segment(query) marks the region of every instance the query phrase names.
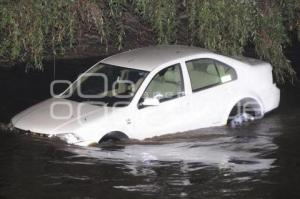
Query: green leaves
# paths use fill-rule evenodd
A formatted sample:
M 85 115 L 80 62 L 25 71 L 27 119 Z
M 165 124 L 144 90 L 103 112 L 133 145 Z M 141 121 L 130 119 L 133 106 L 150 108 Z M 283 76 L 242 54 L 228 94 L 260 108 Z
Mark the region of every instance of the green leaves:
M 133 0 L 133 5 L 137 6 L 136 7 L 136 11 L 144 18 L 149 21 L 152 26 L 153 30 L 157 33 L 157 42 L 161 44 L 174 43 L 176 39 L 177 23 L 178 18 L 177 11 L 178 1 L 176 0 L 158 0 L 154 1 L 144 0 Z
M 69 9 L 70 4 L 66 1 L 56 0 L 49 1 L 45 0 L 30 0 L 26 1 L 17 1 L 13 4 L 6 4 L 2 2 L 0 9 L 1 14 L 0 23 L 0 47 L 1 45 L 0 55 L 11 61 L 15 61 L 15 60 L 27 62 L 28 67 L 39 69 L 43 69 L 42 61 L 45 55 L 45 49 L 52 49 L 55 53 L 60 47 L 60 52 L 64 52 L 64 46 L 63 42 L 66 40 L 70 40 L 74 36 L 70 32 L 72 28 L 70 28 L 72 19 L 67 15 L 71 12 L 64 12 Z
M 266 10 L 260 10 L 260 13 L 264 13 L 262 17 L 257 17 L 256 20 L 255 32 L 257 35 L 253 41 L 257 55 L 261 58 L 270 62 L 274 67 L 274 73 L 278 83 L 284 83 L 288 79 L 292 81 L 295 76 L 295 71 L 291 66 L 289 60 L 285 56 L 283 52 L 283 48 L 288 44 L 289 40 L 286 29 L 284 23 L 284 19 L 280 10 L 277 6 L 278 5 L 274 5 Z
M 214 1 L 204 0 L 200 1 L 198 0 L 194 2 L 190 0 L 189 8 L 187 8 L 193 12 L 187 13 L 189 17 L 189 24 L 191 35 L 191 39 L 194 44 L 203 46 L 207 48 L 221 53 L 234 55 L 243 53 L 243 48 L 246 44 L 250 33 L 251 25 L 250 23 L 251 13 L 245 11 L 253 8 L 249 5 L 245 4 L 240 1 Z M 193 11 L 193 7 L 194 5 L 197 9 Z
M 24 1 L 16 0 L 12 3 L 8 0 L 1 0 L 0 5 L 0 59 L 13 62 L 24 61 L 31 67 L 37 69 L 43 69 L 42 61 L 46 56 L 59 54 L 63 55 L 66 51 L 79 44 L 84 33 L 92 33 L 107 51 L 111 46 L 121 50 L 124 46 L 124 40 L 131 31 L 139 32 L 135 26 L 128 23 L 131 19 L 127 16 L 139 16 L 139 22 L 149 27 L 156 35 L 155 41 L 160 44 L 179 43 L 204 47 L 216 52 L 228 55 L 242 55 L 248 46 L 253 46 L 257 57 L 272 63 L 277 82 L 285 82 L 296 75 L 282 50 L 289 44 L 289 32 L 296 32 L 300 41 L 300 0 L 276 0 L 272 1 L 250 0 L 156 0 L 59 0 L 28 0 Z

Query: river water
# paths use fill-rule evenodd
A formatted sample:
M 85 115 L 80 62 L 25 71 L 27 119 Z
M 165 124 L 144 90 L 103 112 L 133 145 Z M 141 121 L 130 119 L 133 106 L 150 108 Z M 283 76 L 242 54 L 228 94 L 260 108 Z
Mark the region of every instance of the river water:
M 79 199 L 108 198 L 203 198 L 207 199 L 212 198 L 259 198 L 268 199 L 280 198 L 293 199 L 300 198 L 300 91 L 296 86 L 282 89 L 282 101 L 279 109 L 269 114 L 264 118 L 241 128 L 231 129 L 225 127 L 211 128 L 161 137 L 140 142 L 132 141 L 114 146 L 104 146 L 82 147 L 74 146 L 48 139 L 21 135 L 3 130 L 0 131 L 0 199 L 13 198 L 66 198 Z M 52 77 L 50 72 L 41 74 L 32 73 L 25 75 L 17 70 L 0 70 L 2 92 L 0 102 L 0 122 L 7 123 L 12 116 L 19 111 L 47 97 L 49 92 L 48 87 Z M 58 64 L 74 66 L 68 68 L 69 73 L 60 73 L 72 80 L 80 72 L 85 69 L 76 67 L 72 61 L 66 61 Z M 91 59 L 85 62 L 86 67 L 96 59 Z

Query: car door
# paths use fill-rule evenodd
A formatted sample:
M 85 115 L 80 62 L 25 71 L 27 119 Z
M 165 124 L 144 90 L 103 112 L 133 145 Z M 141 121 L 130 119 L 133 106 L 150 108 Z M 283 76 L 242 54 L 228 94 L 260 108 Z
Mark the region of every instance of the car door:
M 233 68 L 226 65 L 216 60 L 206 58 L 204 59 L 199 59 L 187 61 L 186 64 L 187 70 L 189 74 L 190 82 L 192 89 L 192 94 L 190 102 L 189 111 L 191 116 L 190 125 L 192 129 L 214 126 L 225 125 L 222 120 L 226 109 L 232 95 L 232 85 L 237 78 L 236 73 Z
M 184 127 L 184 123 L 183 119 L 186 114 L 185 114 L 187 103 L 187 99 L 185 94 L 184 81 L 182 72 L 182 68 L 180 64 L 176 64 L 165 68 L 158 72 L 152 79 L 146 88 L 142 96 L 139 100 L 137 107 L 136 113 L 134 117 L 134 130 L 135 134 L 134 137 L 141 139 L 148 137 L 158 136 L 163 134 L 179 132 Z M 159 103 L 158 105 L 148 106 L 144 106 L 143 101 L 147 98 L 154 98 L 158 99 Z

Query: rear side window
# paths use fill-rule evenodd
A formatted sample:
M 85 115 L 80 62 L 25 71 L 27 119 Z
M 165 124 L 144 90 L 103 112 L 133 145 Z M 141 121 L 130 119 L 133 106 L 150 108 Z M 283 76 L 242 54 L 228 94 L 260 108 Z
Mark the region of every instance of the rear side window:
M 193 92 L 194 91 L 198 91 L 198 90 L 213 86 L 220 83 L 221 82 L 219 74 L 216 66 L 215 65 L 213 60 L 209 59 L 200 59 L 198 60 L 193 60 L 186 63 L 190 78 Z
M 237 79 L 237 75 L 235 70 L 233 68 L 222 63 L 217 61 L 215 61 L 215 63 L 219 73 L 222 84 L 223 83 L 229 82 Z
M 186 64 L 189 74 L 191 82 L 191 84 L 193 92 L 194 92 L 211 87 L 217 85 L 229 82 L 237 79 L 237 75 L 234 69 L 233 68 L 222 63 L 211 59 L 200 59 L 196 60 L 193 60 L 186 62 Z

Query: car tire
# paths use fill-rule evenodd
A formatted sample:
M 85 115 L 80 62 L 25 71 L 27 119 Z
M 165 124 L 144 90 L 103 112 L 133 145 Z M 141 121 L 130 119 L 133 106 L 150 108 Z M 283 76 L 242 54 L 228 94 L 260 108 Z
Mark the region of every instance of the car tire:
M 241 101 L 235 105 L 230 114 L 228 121 L 228 126 L 232 128 L 240 127 L 253 121 L 257 119 L 255 118 L 261 117 L 261 111 L 258 111 L 259 104 L 253 100 L 252 101 L 249 106 L 249 103 L 250 101 L 246 99 Z
M 128 140 L 129 138 L 126 134 L 122 132 L 115 131 L 113 132 L 108 133 L 102 137 L 98 143 L 100 144 L 101 143 L 111 143 L 123 141 Z

